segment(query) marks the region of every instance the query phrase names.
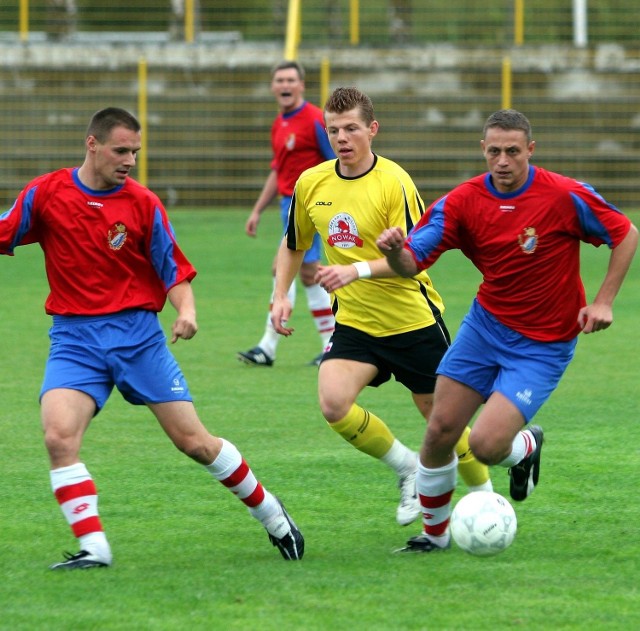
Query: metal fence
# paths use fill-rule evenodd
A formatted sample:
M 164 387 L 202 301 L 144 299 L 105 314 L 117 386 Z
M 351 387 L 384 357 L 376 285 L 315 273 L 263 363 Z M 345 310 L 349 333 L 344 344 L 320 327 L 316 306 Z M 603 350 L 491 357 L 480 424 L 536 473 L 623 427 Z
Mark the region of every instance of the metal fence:
M 314 46 L 338 43 L 353 43 L 353 26 L 357 26 L 357 43 L 369 46 L 412 43 L 417 44 L 450 43 L 461 46 L 489 45 L 502 46 L 511 44 L 516 36 L 525 44 L 571 43 L 574 38 L 574 15 L 583 12 L 587 39 L 592 44 L 614 42 L 635 47 L 640 30 L 640 14 L 635 0 L 404 0 L 303 0 L 301 4 L 302 45 Z M 195 39 L 217 33 L 249 42 L 279 40 L 284 37 L 289 2 L 285 0 L 159 0 L 4 0 L 0 8 L 0 32 L 15 33 L 24 27 L 36 41 L 45 37 L 53 41 L 76 37 L 82 34 L 108 31 L 121 33 L 140 32 L 164 34 L 171 40 L 185 39 L 185 19 L 193 26 Z
M 148 183 L 170 207 L 251 207 L 269 169 L 269 129 L 277 110 L 269 89 L 270 69 L 283 55 L 282 29 L 287 5 L 275 2 L 234 3 L 232 9 L 199 0 L 200 29 L 192 44 L 170 34 L 171 4 L 127 2 L 131 13 L 120 12 L 118 1 L 79 3 L 75 34 L 53 38 L 38 30 L 36 2 L 31 2 L 29 39 L 20 43 L 16 31 L 0 35 L 0 211 L 9 205 L 25 182 L 42 172 L 82 161 L 84 129 L 92 112 L 107 105 L 117 105 L 138 112 L 140 92 L 140 60 L 145 60 L 148 124 L 146 128 Z M 567 37 L 530 45 L 526 34 L 533 32 L 525 20 L 524 45 L 512 43 L 514 3 L 449 2 L 450 37 L 435 43 L 408 41 L 396 44 L 381 36 L 392 14 L 388 3 L 377 4 L 381 13 L 366 18 L 375 3 L 366 3 L 359 18 L 363 41 L 379 28 L 380 37 L 376 46 L 348 43 L 344 34 L 330 46 L 312 43 L 312 35 L 327 37 L 333 3 L 303 2 L 301 60 L 307 69 L 307 97 L 318 104 L 321 100 L 320 67 L 329 66 L 329 87 L 356 85 L 372 96 L 381 128 L 373 148 L 400 163 L 413 175 L 427 201 L 485 167 L 478 147 L 482 123 L 491 112 L 505 104 L 504 59 L 510 58 L 510 102 L 530 117 L 537 142 L 536 163 L 589 182 L 621 208 L 640 208 L 640 53 L 636 46 L 619 38 L 577 47 L 571 42 L 571 2 L 563 3 L 564 19 L 556 23 L 556 30 L 566 29 Z M 475 15 L 479 39 L 500 21 L 509 44 L 492 45 L 457 37 L 469 24 L 469 15 Z M 412 39 L 418 30 L 416 13 L 428 3 L 435 28 L 445 29 L 446 19 L 435 20 L 436 11 L 444 12 L 444 2 L 412 3 Z M 102 31 L 88 13 L 102 5 Z M 5 2 L 0 9 L 0 23 L 5 24 L 9 13 Z M 561 15 L 556 1 L 554 11 L 536 19 Z M 350 2 L 334 3 L 347 13 Z M 608 2 L 609 7 L 623 8 L 623 2 Z M 626 23 L 638 20 L 633 11 Z M 589 0 L 590 15 L 596 2 Z M 596 31 L 591 19 L 589 33 Z

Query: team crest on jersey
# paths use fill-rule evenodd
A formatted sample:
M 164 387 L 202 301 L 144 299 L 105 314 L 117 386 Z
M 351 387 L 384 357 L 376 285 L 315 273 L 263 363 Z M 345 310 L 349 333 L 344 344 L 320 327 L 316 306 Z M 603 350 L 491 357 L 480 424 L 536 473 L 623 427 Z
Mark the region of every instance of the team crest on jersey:
M 295 145 L 296 137 L 294 133 L 291 133 L 287 138 L 285 144 L 287 150 L 292 151 L 295 147 Z
M 126 227 L 122 222 L 118 222 L 109 229 L 108 234 L 108 241 L 109 247 L 113 250 L 118 250 L 122 248 L 127 238 L 127 234 Z
M 359 237 L 357 227 L 353 217 L 346 213 L 339 213 L 330 220 L 328 228 L 329 235 L 326 242 L 332 247 L 337 247 L 345 249 L 356 247 L 363 247 L 363 240 Z
M 534 227 L 528 227 L 519 235 L 518 239 L 520 246 L 522 250 L 525 254 L 529 254 L 533 253 L 536 249 L 538 244 L 538 236 Z

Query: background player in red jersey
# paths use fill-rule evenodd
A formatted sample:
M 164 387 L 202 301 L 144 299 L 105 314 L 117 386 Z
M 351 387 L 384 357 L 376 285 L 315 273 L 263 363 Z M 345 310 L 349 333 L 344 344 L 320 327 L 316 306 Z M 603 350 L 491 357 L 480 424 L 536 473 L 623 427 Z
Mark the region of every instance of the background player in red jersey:
M 448 527 L 457 461 L 452 448 L 477 410 L 484 404 L 476 419 L 468 442 L 479 461 L 509 468 L 511 498 L 521 502 L 532 492 L 538 481 L 543 434 L 542 428 L 528 424 L 552 393 L 573 356 L 578 334 L 606 330 L 613 321 L 612 306 L 636 251 L 639 233 L 624 214 L 608 203 L 588 185 L 534 166 L 529 161 L 535 147 L 528 118 L 512 109 L 497 111 L 487 119 L 481 144 L 489 171 L 471 179 L 432 204 L 406 238 L 399 227 L 383 230 L 377 242 L 392 268 L 400 275 L 410 277 L 434 264 L 443 251 L 459 248 L 483 274 L 483 281 L 454 341 L 439 366 L 433 408 L 421 450 L 417 487 L 423 506 L 429 512 L 421 534 L 409 540 L 403 551 L 429 552 L 450 546 Z M 612 248 L 608 268 L 593 303 L 587 304 L 580 273 L 580 242 L 606 246 Z
M 103 408 L 114 386 L 134 405 L 147 405 L 177 448 L 202 465 L 245 504 L 251 514 L 263 524 L 272 543 L 286 560 L 303 558 L 304 539 L 278 499 L 261 485 L 234 444 L 210 434 L 197 416 L 185 378 L 169 349 L 157 315 L 168 299 L 178 314 L 171 330 L 171 342 L 191 338 L 197 333 L 196 312 L 191 282 L 197 273 L 178 246 L 164 207 L 156 195 L 129 177 L 141 145 L 140 123 L 129 113 L 119 108 L 106 108 L 93 115 L 87 131 L 85 160 L 79 168 L 63 169 L 37 177 L 22 190 L 11 209 L 0 216 L 0 254 L 13 254 L 14 247 L 38 242 L 43 250 L 50 291 L 45 307 L 53 319 L 50 350 L 41 391 L 41 416 L 51 467 L 50 476 L 53 492 L 81 548 L 51 569 L 81 569 L 110 566 L 113 556 L 99 517 L 96 486 L 84 463 L 79 460 L 82 438 L 93 417 Z
M 286 227 L 289 207 L 296 180 L 305 169 L 335 157 L 325 131 L 322 110 L 304 99 L 304 70 L 297 61 L 282 61 L 273 69 L 271 89 L 276 98 L 280 112 L 272 124 L 271 139 L 273 155 L 270 173 L 246 223 L 246 234 L 251 237 L 256 236 L 261 214 L 279 193 L 281 197 L 280 204 L 283 231 Z M 329 294 L 314 280 L 321 257 L 321 238 L 317 235 L 304 257 L 299 274 L 306 293 L 308 306 L 321 340 L 321 352 L 327 346 L 335 325 Z M 250 365 L 273 366 L 279 338 L 271 323 L 268 313 L 263 336 L 256 346 L 247 351 L 238 353 L 238 359 Z M 295 305 L 296 285 L 294 280 L 289 291 L 290 302 Z M 322 352 L 309 363 L 317 366 L 322 356 Z M 275 259 L 272 271 L 275 277 Z M 270 300 L 270 310 L 273 299 L 273 293 Z

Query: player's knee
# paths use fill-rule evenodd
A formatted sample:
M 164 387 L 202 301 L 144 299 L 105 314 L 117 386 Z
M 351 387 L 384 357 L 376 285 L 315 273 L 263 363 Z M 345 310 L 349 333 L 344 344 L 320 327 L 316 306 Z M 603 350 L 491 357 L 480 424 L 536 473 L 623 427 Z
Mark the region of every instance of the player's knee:
M 508 455 L 509 450 L 505 449 L 503 445 L 480 434 L 472 430 L 469 439 L 469 445 L 472 452 L 478 461 L 487 465 L 494 465 L 502 461 Z
M 349 411 L 351 404 L 349 403 L 338 401 L 331 399 L 326 399 L 320 398 L 320 408 L 325 420 L 329 423 L 335 423 L 343 419 Z
M 450 453 L 459 439 L 461 432 L 455 424 L 447 422 L 446 419 L 432 415 L 428 422 L 426 440 L 434 451 L 440 451 L 446 453 Z
M 205 466 L 211 464 L 215 459 L 219 452 L 219 448 L 217 449 L 212 441 L 202 440 L 200 437 L 191 436 L 187 437 L 181 437 L 173 441 L 177 449 L 193 460 Z
M 64 460 L 74 459 L 79 453 L 80 440 L 77 436 L 73 436 L 68 434 L 59 432 L 49 427 L 45 432 L 44 437 L 44 443 L 52 463 L 58 463 Z

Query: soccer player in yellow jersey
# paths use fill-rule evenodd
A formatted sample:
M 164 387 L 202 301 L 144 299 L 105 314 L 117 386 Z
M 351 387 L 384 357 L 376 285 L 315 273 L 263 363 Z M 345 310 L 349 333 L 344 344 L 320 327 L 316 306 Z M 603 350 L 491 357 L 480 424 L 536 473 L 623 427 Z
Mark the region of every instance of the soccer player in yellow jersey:
M 442 317 L 445 305 L 425 271 L 412 278 L 401 278 L 392 271 L 376 244 L 376 237 L 387 227 L 402 225 L 408 230 L 419 220 L 424 210 L 424 204 L 410 176 L 397 164 L 372 152 L 371 144 L 379 129 L 370 98 L 355 88 L 337 88 L 324 106 L 324 118 L 329 139 L 337 158 L 306 170 L 297 181 L 289 213 L 288 228 L 278 253 L 276 283 L 272 313 L 273 326 L 281 335 L 289 335 L 294 331 L 286 325 L 292 309 L 286 293 L 316 232 L 321 235 L 328 264 L 320 267 L 316 279 L 332 296 L 336 328 L 319 367 L 319 398 L 321 410 L 330 427 L 359 450 L 382 461 L 398 474 L 401 497 L 396 516 L 398 524 L 407 525 L 420 517 L 421 508 L 416 491 L 417 454 L 398 440 L 382 420 L 356 403 L 357 397 L 366 386 L 378 387 L 393 376 L 410 390 L 416 407 L 427 420 L 431 411 L 437 365 L 451 342 Z M 474 490 L 491 490 L 488 468 L 474 459 L 468 447 L 467 431 L 458 442 L 459 470 L 468 487 Z

